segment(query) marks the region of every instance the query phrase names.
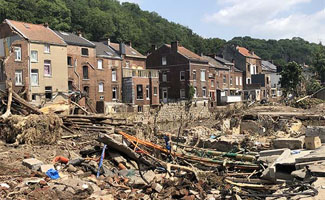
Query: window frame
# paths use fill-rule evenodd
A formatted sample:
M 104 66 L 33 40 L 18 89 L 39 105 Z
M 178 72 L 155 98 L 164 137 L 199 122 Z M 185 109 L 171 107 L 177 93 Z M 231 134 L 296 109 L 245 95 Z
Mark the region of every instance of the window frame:
M 117 82 L 117 70 L 116 69 L 112 69 L 111 76 L 112 74 L 111 80 L 112 78 L 112 82 Z
M 207 81 L 206 80 L 206 70 L 203 69 L 203 71 L 201 68 L 200 73 L 200 80 L 203 82 Z M 203 73 L 204 75 L 203 77 L 202 75 Z M 204 77 L 204 80 L 203 78 Z
M 186 93 L 185 89 L 180 89 L 180 97 L 181 99 L 185 99 L 186 97 Z
M 46 100 L 50 100 L 51 101 L 53 97 L 53 87 L 51 86 L 45 86 L 45 91 L 44 89 L 45 93 L 45 97 Z M 51 98 L 48 98 L 46 95 L 49 94 L 51 95 Z
M 83 48 L 85 47 L 81 48 L 81 56 L 85 56 L 88 57 L 89 55 L 89 49 L 87 48 Z M 86 50 L 87 54 L 84 54 L 83 50 Z
M 185 79 L 185 71 L 180 71 L 180 81 L 185 81 L 186 77 Z M 183 75 L 183 80 L 182 77 L 182 73 Z
M 143 94 L 143 85 L 139 84 L 137 85 L 136 86 L 136 91 L 137 97 L 136 95 L 137 100 L 143 100 L 144 95 Z M 140 91 L 139 88 L 141 88 L 141 95 L 137 95 L 140 94 Z M 140 97 L 142 98 L 139 98 Z
M 98 85 L 98 92 L 100 93 L 104 93 L 104 82 L 99 82 Z
M 146 100 L 150 100 L 150 88 L 148 84 L 146 87 Z
M 202 87 L 202 97 L 205 98 L 207 97 L 207 88 L 206 87 Z
M 51 51 L 50 44 L 44 44 L 44 53 L 49 54 L 50 54 Z
M 102 70 L 103 70 L 103 60 L 102 59 L 98 59 L 97 62 L 97 69 Z M 101 64 L 100 65 L 100 63 L 101 63 Z
M 15 61 L 21 61 L 22 59 L 22 51 L 20 46 L 16 46 L 14 47 L 15 57 Z
M 112 100 L 117 100 L 117 87 L 113 87 L 112 90 Z M 114 94 L 115 92 L 115 99 L 114 97 L 113 93 Z
M 158 94 L 158 87 L 154 87 L 154 92 L 153 93 L 156 97 Z
M 73 67 L 73 60 L 71 56 L 67 56 L 67 61 L 68 67 Z M 69 65 L 69 61 L 70 59 L 70 63 Z
M 196 70 L 193 70 L 192 72 L 193 80 L 196 81 L 197 77 Z
M 168 72 L 163 72 L 162 75 L 162 82 L 167 82 L 168 80 L 167 76 L 168 78 L 167 73 Z
M 167 57 L 166 56 L 162 56 L 161 62 L 162 60 L 162 66 L 166 66 L 167 64 Z
M 82 74 L 83 80 L 89 80 L 89 67 L 85 65 L 82 67 Z M 86 69 L 88 70 L 85 70 Z
M 23 70 L 15 70 L 15 86 L 23 86 Z M 19 76 L 17 76 L 18 74 Z M 18 79 L 16 78 L 18 77 Z

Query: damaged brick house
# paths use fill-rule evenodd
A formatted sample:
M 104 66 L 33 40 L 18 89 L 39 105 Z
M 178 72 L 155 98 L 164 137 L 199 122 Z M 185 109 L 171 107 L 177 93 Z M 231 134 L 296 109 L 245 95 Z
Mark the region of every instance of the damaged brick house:
M 232 103 L 241 102 L 242 100 L 242 92 L 243 88 L 242 79 L 242 71 L 237 68 L 234 63 L 233 63 L 215 55 L 210 55 L 208 56 L 203 56 L 203 58 L 210 62 L 209 63 L 209 64 L 214 67 L 216 72 L 215 75 L 215 85 L 217 104 L 219 105 L 228 103 Z
M 146 61 L 147 57 L 143 55 L 133 48 L 132 49 L 131 43 L 127 44 L 121 43 L 113 43 L 108 40 L 108 45 L 113 48 L 118 52 L 122 59 L 122 102 L 131 105 L 131 111 L 135 109 L 139 112 L 149 108 L 150 106 L 154 106 L 159 104 L 159 86 L 158 71 L 156 70 L 146 69 Z
M 268 98 L 272 101 L 275 101 L 280 100 L 281 96 L 282 96 L 282 92 L 281 88 L 280 81 L 281 76 L 278 71 L 277 66 L 274 65 L 272 61 L 268 61 L 262 60 L 262 72 L 267 75 L 268 75 L 270 83 L 271 91 L 270 98 Z
M 239 70 L 243 71 L 243 80 L 244 96 L 244 100 L 251 99 L 260 100 L 268 98 L 270 93 L 270 83 L 268 75 L 262 73 L 261 58 L 256 55 L 254 51 L 250 51 L 244 47 L 226 46 L 223 51 L 223 58 L 230 61 L 234 62 L 236 66 Z
M 67 46 L 65 42 L 46 25 L 39 25 L 11 20 L 5 20 L 0 26 L 0 59 L 3 60 L 1 68 L 1 77 L 0 75 L 1 88 L 4 89 L 6 80 L 12 80 L 14 91 L 23 95 L 25 99 L 39 106 L 50 102 L 62 100 L 64 96 L 56 95 L 60 93 L 64 93 L 68 91 L 68 85 L 66 84 L 68 79 L 68 72 L 66 68 L 67 60 L 61 59 L 67 55 Z
M 209 75 L 209 69 L 210 67 L 208 62 L 200 56 L 192 52 L 184 47 L 179 45 L 178 42 L 172 42 L 171 45 L 166 44 L 157 49 L 153 46 L 150 53 L 147 58 L 147 68 L 159 70 L 160 90 L 160 98 L 163 103 L 185 99 L 189 98 L 189 92 L 190 86 L 193 86 L 195 90 L 194 98 L 197 100 L 209 100 L 208 91 L 210 90 Z

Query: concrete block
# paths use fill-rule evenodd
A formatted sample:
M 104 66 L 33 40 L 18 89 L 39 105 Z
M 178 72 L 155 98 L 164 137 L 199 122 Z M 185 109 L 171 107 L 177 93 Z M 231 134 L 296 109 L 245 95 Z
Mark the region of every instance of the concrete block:
M 161 192 L 163 188 L 160 184 L 156 183 L 155 182 L 152 186 L 152 190 L 153 189 L 159 193 Z
M 42 165 L 41 164 L 40 169 L 42 173 L 46 173 L 49 169 L 55 169 L 53 164 L 44 164 L 46 165 Z
M 313 150 L 318 148 L 322 146 L 321 141 L 319 137 L 320 136 L 306 136 L 305 139 L 306 149 Z
M 43 162 L 38 160 L 34 158 L 30 158 L 28 159 L 24 159 L 22 162 L 22 164 L 32 170 L 38 170 L 41 166 L 42 164 L 43 166 Z
M 302 149 L 304 144 L 304 137 L 300 137 L 302 138 L 278 138 L 273 140 L 273 147 L 277 149 L 282 148 L 288 148 L 292 150 L 297 149 Z
M 320 138 L 322 143 L 325 143 L 325 126 L 308 126 L 306 129 L 306 136 L 314 136 L 312 137 L 319 136 Z

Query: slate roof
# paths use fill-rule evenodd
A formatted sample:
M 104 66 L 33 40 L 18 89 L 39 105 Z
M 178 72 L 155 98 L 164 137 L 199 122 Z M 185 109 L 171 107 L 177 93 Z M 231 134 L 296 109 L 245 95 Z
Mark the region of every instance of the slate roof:
M 61 37 L 68 45 L 82 46 L 86 47 L 95 48 L 95 44 L 84 38 L 72 33 L 57 31 L 54 32 Z
M 246 48 L 237 46 L 236 48 L 240 54 L 244 55 L 243 56 L 257 59 L 261 59 L 261 58 L 254 54 L 253 54 L 247 49 Z
M 202 58 L 209 62 L 210 65 L 216 67 L 218 69 L 228 70 L 230 69 L 229 67 L 225 65 L 213 58 L 209 56 L 202 56 Z
M 44 43 L 62 45 L 66 45 L 66 43 L 52 30 L 51 29 L 40 24 L 34 24 L 22 22 L 11 20 L 6 19 L 5 22 L 6 23 L 14 30 L 18 32 L 21 36 L 30 41 Z
M 267 71 L 276 72 L 277 71 L 277 67 L 275 65 L 268 61 L 262 60 L 262 69 L 263 71 Z
M 107 45 L 107 41 L 106 43 L 104 42 L 93 42 L 96 46 L 96 55 L 99 57 L 110 58 L 121 59 L 121 58 L 118 53 L 109 46 Z
M 140 53 L 135 49 L 130 46 L 129 46 L 125 44 L 125 50 L 126 56 L 132 57 L 145 58 L 147 57 L 145 56 Z M 120 50 L 120 45 L 119 43 L 115 43 L 111 42 L 110 45 L 115 51 L 119 52 Z

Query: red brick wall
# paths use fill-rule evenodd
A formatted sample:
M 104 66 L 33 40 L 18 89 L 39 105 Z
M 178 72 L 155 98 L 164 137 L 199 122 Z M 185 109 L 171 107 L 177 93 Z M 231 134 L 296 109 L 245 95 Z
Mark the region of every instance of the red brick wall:
M 150 104 L 154 105 L 158 105 L 159 103 L 159 82 L 158 78 L 152 78 L 151 81 L 151 85 L 150 83 L 150 79 L 148 78 L 132 77 L 133 82 L 134 100 L 134 104 L 141 106 L 146 105 L 150 105 Z M 137 85 L 142 85 L 143 91 L 143 98 L 142 100 L 138 100 L 137 97 Z M 146 93 L 146 86 L 149 86 L 149 88 L 151 91 L 149 94 L 149 99 L 147 98 Z M 157 87 L 157 95 L 154 95 L 154 87 Z

